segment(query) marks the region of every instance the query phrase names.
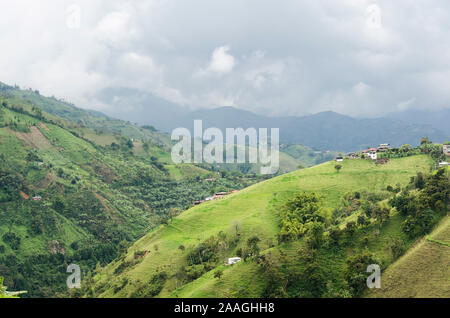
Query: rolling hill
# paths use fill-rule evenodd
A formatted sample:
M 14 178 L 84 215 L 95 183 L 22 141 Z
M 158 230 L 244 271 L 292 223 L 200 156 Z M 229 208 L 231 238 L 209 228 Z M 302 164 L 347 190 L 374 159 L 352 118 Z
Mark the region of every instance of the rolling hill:
M 257 165 L 236 164 L 229 167 L 218 167 L 206 164 L 198 165 L 175 165 L 171 160 L 170 152 L 172 144 L 168 135 L 157 131 L 148 125 L 142 127 L 95 112 L 80 109 L 71 104 L 52 97 L 48 98 L 33 90 L 23 90 L 0 83 L 0 276 L 5 276 L 5 284 L 14 290 L 29 290 L 25 297 L 51 297 L 65 292 L 66 264 L 77 261 L 86 275 L 98 265 L 105 265 L 117 257 L 120 250 L 159 224 L 167 221 L 169 217 L 191 206 L 193 201 L 203 199 L 216 192 L 240 189 L 266 178 L 257 174 L 259 170 Z M 306 166 L 314 163 L 317 158 L 313 151 L 305 148 L 305 156 L 296 158 L 284 153 L 280 153 L 281 172 L 294 171 L 299 164 Z
M 342 245 L 324 247 L 312 252 L 307 248 L 308 240 L 303 239 L 280 243 L 280 211 L 287 200 L 300 191 L 315 192 L 325 197 L 321 214 L 325 220 L 338 220 L 337 225 L 343 229 L 360 215 L 358 210 L 348 214 L 341 212 L 338 207 L 346 207 L 344 197 L 355 196 L 367 198 L 379 196 L 379 204 L 385 204 L 390 194 L 385 191 L 387 186 L 402 187 L 407 185 L 412 177 L 419 171 L 429 171 L 433 161 L 428 156 L 421 155 L 391 160 L 387 164 L 378 166 L 367 160 L 347 160 L 343 162 L 341 172 L 336 172 L 333 161 L 310 168 L 293 172 L 256 184 L 220 200 L 206 203 L 187 210 L 168 224 L 160 226 L 140 239 L 116 260 L 104 268 L 98 270 L 95 276 L 87 279 L 83 288 L 87 295 L 101 297 L 263 297 L 267 296 L 312 297 L 347 297 L 346 262 L 353 256 L 357 258 L 358 253 L 372 253 L 384 270 L 396 260 L 390 251 L 391 240 L 398 238 L 407 249 L 416 241 L 402 233 L 401 227 L 404 217 L 393 209 L 388 220 L 379 224 L 373 220 L 355 233 L 349 231 L 349 236 Z M 256 235 L 262 256 L 256 260 L 242 261 L 232 266 L 225 266 L 222 262 L 228 257 L 233 257 L 247 248 Z M 315 287 L 315 281 L 326 281 Z M 443 267 L 445 258 L 440 258 L 440 263 Z M 336 213 L 341 213 L 339 218 L 333 218 Z M 271 286 L 278 286 L 274 292 Z
M 67 263 L 78 262 L 85 274 L 94 269 L 97 263 L 105 265 L 116 257 L 121 246 L 126 246 L 174 214 L 191 206 L 193 201 L 202 199 L 216 192 L 242 188 L 257 181 L 259 177 L 234 176 L 222 177 L 209 166 L 175 165 L 170 160 L 170 141 L 166 135 L 96 114 L 92 114 L 55 99 L 41 96 L 35 92 L 16 89 L 1 85 L 0 90 L 0 276 L 5 276 L 5 283 L 11 290 L 27 290 L 25 297 L 49 297 L 66 291 L 65 284 Z M 206 182 L 209 177 L 215 180 Z

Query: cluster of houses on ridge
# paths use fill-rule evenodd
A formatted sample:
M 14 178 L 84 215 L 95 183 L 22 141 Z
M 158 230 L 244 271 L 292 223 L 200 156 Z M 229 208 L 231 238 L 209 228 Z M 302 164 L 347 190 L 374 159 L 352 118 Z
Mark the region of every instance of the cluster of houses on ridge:
M 443 152 L 448 158 L 450 155 L 450 145 L 443 145 Z M 439 168 L 441 168 L 445 166 L 449 166 L 450 164 L 449 162 L 440 162 L 439 164 Z
M 224 197 L 230 194 L 238 192 L 238 190 L 233 190 L 230 192 L 220 192 L 216 193 L 212 196 L 206 197 L 204 200 L 196 201 L 193 202 L 194 205 L 198 205 L 205 202 L 214 200 L 223 198 Z
M 360 152 L 354 152 L 348 153 L 345 157 L 348 159 L 355 159 L 362 158 L 366 157 L 373 160 L 377 160 L 379 158 L 378 157 L 377 153 L 382 152 L 384 152 L 390 149 L 391 149 L 390 144 L 381 144 L 376 148 L 371 148 L 364 150 Z M 337 156 L 336 159 L 337 162 L 341 162 L 344 160 L 344 156 Z
M 381 144 L 376 148 L 370 148 L 366 150 L 364 150 L 360 152 L 356 152 L 348 153 L 345 157 L 348 159 L 368 158 L 372 160 L 377 160 L 378 158 L 378 153 L 387 151 L 388 150 L 393 149 L 395 148 L 391 148 L 390 144 Z M 443 152 L 446 156 L 450 156 L 450 145 L 443 145 Z M 439 167 L 450 166 L 449 162 L 439 162 Z M 338 162 L 342 162 L 344 160 L 344 156 L 337 156 L 335 160 Z

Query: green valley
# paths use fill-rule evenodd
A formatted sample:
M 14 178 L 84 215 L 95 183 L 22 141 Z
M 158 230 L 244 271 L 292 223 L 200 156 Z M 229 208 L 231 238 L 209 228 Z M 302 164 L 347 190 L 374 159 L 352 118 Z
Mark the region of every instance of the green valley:
M 334 162 L 335 152 L 321 152 L 299 145 L 280 145 L 280 170 L 277 176 L 259 175 L 259 164 L 173 164 L 170 153 L 172 144 L 169 135 L 159 132 L 152 126 L 140 126 L 110 118 L 100 113 L 82 110 L 64 101 L 42 96 L 37 92 L 0 84 L 0 274 L 9 290 L 28 292 L 20 297 L 340 297 L 448 296 L 445 265 L 448 260 L 448 169 L 437 169 L 436 163 L 444 158 L 443 146 L 423 138 L 420 148 L 403 147 L 380 153 L 377 161 L 359 158 Z M 385 289 L 367 291 L 362 286 L 366 276 L 363 270 L 368 263 L 380 265 Z M 68 264 L 78 264 L 82 271 L 82 288 L 68 291 L 66 285 Z M 398 280 L 406 282 L 398 288 Z M 419 294 L 414 284 L 420 284 Z
M 162 225 L 137 241 L 117 260 L 100 270 L 86 281 L 85 290 L 90 295 L 102 297 L 291 297 L 352 297 L 360 295 L 359 286 L 355 281 L 361 280 L 361 273 L 349 272 L 348 262 L 376 261 L 384 270 L 397 259 L 395 244 L 400 241 L 402 252 L 413 245 L 417 237 L 407 236 L 401 227 L 406 218 L 395 209 L 388 207 L 388 201 L 399 196 L 395 191 L 391 192 L 385 189 L 411 187 L 411 179 L 418 172 L 429 172 L 433 164 L 432 159 L 424 154 L 409 157 L 393 159 L 382 166 L 366 160 L 344 160 L 341 171 L 336 171 L 334 162 L 330 162 L 274 178 L 252 186 L 222 200 L 201 205 L 184 212 L 167 225 Z M 319 214 L 324 221 L 325 228 L 319 229 L 321 245 L 311 248 L 313 236 L 303 236 L 291 240 L 280 237 L 280 217 L 286 203 L 300 191 L 313 192 L 324 198 Z M 245 260 L 231 266 L 223 265 L 226 258 L 242 256 Z M 364 212 L 369 204 L 377 206 L 372 216 L 365 217 Z M 433 225 L 446 213 L 438 208 L 433 217 Z M 448 173 L 442 180 L 448 187 Z M 254 250 L 257 245 L 257 250 L 245 256 L 247 250 Z M 441 265 L 445 267 L 445 258 L 441 258 Z M 447 298 L 449 293 L 442 290 Z

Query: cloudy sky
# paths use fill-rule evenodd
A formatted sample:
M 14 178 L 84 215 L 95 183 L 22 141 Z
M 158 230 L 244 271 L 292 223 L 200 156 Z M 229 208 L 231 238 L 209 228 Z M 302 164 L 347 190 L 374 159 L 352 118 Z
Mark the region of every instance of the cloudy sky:
M 403 109 L 437 109 L 450 107 L 450 2 L 446 0 L 383 0 L 377 1 L 355 0 L 286 0 L 282 1 L 252 0 L 182 0 L 112 1 L 108 0 L 52 1 L 17 0 L 3 3 L 0 12 L 0 81 L 40 90 L 42 94 L 63 98 L 81 107 L 106 111 L 121 104 L 121 94 L 104 99 L 104 91 L 113 92 L 118 88 L 153 96 L 153 101 L 168 101 L 191 109 L 233 106 L 263 114 L 282 115 L 299 115 L 330 110 L 355 116 L 376 116 Z M 123 106 L 124 111 L 130 111 L 131 105 Z

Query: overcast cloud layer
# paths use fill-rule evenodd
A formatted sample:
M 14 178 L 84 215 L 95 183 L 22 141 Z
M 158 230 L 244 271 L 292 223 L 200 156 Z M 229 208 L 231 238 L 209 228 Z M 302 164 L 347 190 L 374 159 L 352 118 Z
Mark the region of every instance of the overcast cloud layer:
M 0 81 L 40 90 L 42 94 L 65 98 L 81 107 L 107 111 L 110 106 L 98 96 L 106 88 L 130 88 L 192 109 L 208 107 L 232 106 L 265 114 L 280 115 L 299 115 L 329 110 L 356 116 L 375 116 L 403 109 L 437 109 L 450 107 L 450 4 L 449 0 L 385 1 L 347 0 L 333 1 L 200 0 L 178 1 L 173 0 L 123 1 L 18 1 L 3 2 L 0 13 Z M 112 96 L 117 107 L 122 96 Z M 126 112 L 131 110 L 133 105 L 123 105 Z

